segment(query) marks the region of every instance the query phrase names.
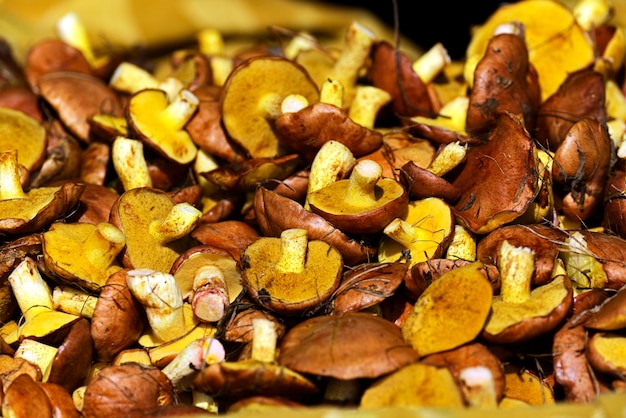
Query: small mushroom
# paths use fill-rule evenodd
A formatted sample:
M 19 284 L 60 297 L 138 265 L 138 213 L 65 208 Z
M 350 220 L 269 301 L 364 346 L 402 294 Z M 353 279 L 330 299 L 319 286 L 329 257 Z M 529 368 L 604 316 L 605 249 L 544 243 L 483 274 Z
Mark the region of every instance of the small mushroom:
M 126 239 L 126 247 L 121 251 L 122 263 L 125 267 L 138 269 L 147 268 L 163 272 L 168 272 L 174 262 L 182 252 L 191 246 L 190 233 L 199 222 L 202 212 L 187 203 L 177 203 L 165 192 L 159 189 L 149 188 L 136 188 L 124 192 L 112 206 L 109 222 L 117 227 L 123 232 Z
M 241 260 L 241 275 L 243 285 L 252 299 L 261 305 L 273 311 L 287 315 L 295 315 L 315 308 L 329 298 L 339 285 L 343 266 L 342 254 L 325 241 L 309 239 L 308 232 L 305 228 L 292 228 L 282 231 L 280 238 L 268 237 L 261 237 L 244 250 Z
M 395 180 L 382 177 L 382 167 L 376 162 L 369 160 L 360 160 L 354 167 L 348 179 L 339 180 L 319 190 L 308 194 L 308 201 L 312 212 L 319 214 L 343 232 L 357 234 L 370 234 L 379 232 L 395 218 L 401 217 L 406 213 L 408 202 L 408 194 L 405 188 Z
M 166 158 L 181 165 L 186 165 L 193 161 L 197 153 L 197 147 L 184 127 L 197 109 L 198 99 L 191 91 L 184 89 L 177 94 L 173 100 L 169 99 L 166 91 L 159 89 L 143 89 L 132 95 L 127 106 L 127 117 L 131 131 L 148 146 Z
M 303 96 L 311 103 L 317 102 L 319 98 L 319 90 L 304 68 L 295 62 L 284 58 L 278 57 L 261 56 L 247 60 L 234 68 L 225 82 L 221 99 L 221 107 L 222 123 L 229 137 L 245 150 L 252 157 L 267 157 L 271 158 L 285 154 L 273 129 L 273 120 L 281 114 L 280 105 L 285 96 L 292 94 L 299 94 Z
M 239 295 L 243 289 L 241 281 L 241 273 L 234 258 L 225 251 L 215 247 L 205 245 L 193 247 L 186 251 L 174 262 L 170 272 L 174 276 L 177 285 L 183 295 L 183 299 L 190 303 L 196 317 L 202 321 L 209 322 L 217 322 L 224 316 L 230 305 Z
M 74 182 L 66 182 L 58 186 L 31 188 L 28 192 L 24 190 L 20 181 L 18 159 L 16 150 L 0 152 L 0 178 L 3 187 L 0 191 L 0 232 L 8 234 L 20 234 L 36 232 L 48 226 L 63 214 L 67 212 L 78 204 L 80 196 L 83 191 L 83 184 Z

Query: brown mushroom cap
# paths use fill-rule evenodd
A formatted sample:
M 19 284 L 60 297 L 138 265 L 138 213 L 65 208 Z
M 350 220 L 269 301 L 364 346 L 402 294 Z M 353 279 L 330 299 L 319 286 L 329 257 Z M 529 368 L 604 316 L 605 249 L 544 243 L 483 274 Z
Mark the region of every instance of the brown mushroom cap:
M 342 315 L 324 315 L 307 319 L 290 328 L 280 342 L 278 363 L 299 372 L 321 376 L 327 376 L 340 379 L 375 378 L 394 371 L 417 360 L 418 356 L 417 352 L 404 342 L 399 328 L 391 322 L 371 314 L 359 312 L 352 312 Z
M 281 57 L 267 56 L 260 56 L 248 59 L 236 67 L 230 74 L 224 84 L 221 100 L 222 123 L 230 138 L 244 149 L 253 157 L 274 157 L 284 153 L 280 145 L 272 126 L 271 120 L 278 116 L 281 102 L 284 97 L 291 94 L 301 94 L 311 103 L 317 102 L 319 98 L 319 90 L 304 68 L 295 62 Z
M 83 384 L 93 360 L 94 348 L 90 322 L 86 318 L 82 318 L 72 325 L 71 329 L 62 344 L 58 347 L 58 351 L 53 360 L 47 382 L 58 384 L 70 393 Z
M 43 417 L 52 417 L 52 407 L 49 399 L 45 392 L 33 378 L 28 374 L 20 374 L 4 391 L 2 402 L 2 407 L 3 415 L 19 417 L 20 416 L 33 416 L 32 409 L 36 409 L 38 416 Z
M 57 112 L 65 127 L 83 143 L 91 142 L 89 118 L 96 114 L 104 112 L 117 116 L 123 115 L 123 107 L 116 93 L 103 81 L 97 77 L 82 73 L 67 71 L 60 71 L 43 75 L 39 78 L 38 83 L 40 94 Z
M 394 179 L 382 177 L 382 167 L 376 162 L 369 160 L 360 160 L 353 169 L 350 178 L 336 181 L 321 189 L 308 194 L 308 201 L 312 212 L 319 214 L 343 232 L 357 234 L 367 234 L 379 232 L 395 218 L 402 217 L 406 213 L 408 202 L 408 194 L 405 188 L 399 182 Z

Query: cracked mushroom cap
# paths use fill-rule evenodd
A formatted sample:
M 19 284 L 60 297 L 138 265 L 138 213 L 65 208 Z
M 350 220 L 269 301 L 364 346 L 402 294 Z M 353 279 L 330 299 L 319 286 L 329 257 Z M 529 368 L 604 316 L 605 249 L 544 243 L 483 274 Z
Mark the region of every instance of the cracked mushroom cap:
M 319 91 L 315 83 L 304 68 L 295 62 L 281 57 L 268 56 L 252 57 L 239 65 L 230 73 L 224 84 L 221 100 L 222 123 L 229 137 L 249 153 L 253 157 L 275 157 L 285 153 L 272 127 L 272 120 L 280 115 L 280 104 L 285 97 L 292 94 L 299 94 L 305 97 L 310 104 L 319 101 Z
M 321 189 L 308 194 L 308 201 L 312 212 L 317 213 L 343 232 L 355 234 L 368 234 L 380 232 L 394 219 L 405 215 L 408 205 L 408 194 L 403 185 L 394 179 L 382 177 L 382 166 L 376 162 L 371 160 L 360 160 L 353 168 L 349 178 L 336 181 Z
M 290 328 L 281 341 L 279 349 L 278 363 L 293 370 L 307 374 L 332 377 L 340 379 L 375 378 L 392 372 L 418 359 L 418 353 L 405 343 L 399 327 L 387 320 L 364 312 L 351 312 L 343 315 L 323 315 L 307 319 Z

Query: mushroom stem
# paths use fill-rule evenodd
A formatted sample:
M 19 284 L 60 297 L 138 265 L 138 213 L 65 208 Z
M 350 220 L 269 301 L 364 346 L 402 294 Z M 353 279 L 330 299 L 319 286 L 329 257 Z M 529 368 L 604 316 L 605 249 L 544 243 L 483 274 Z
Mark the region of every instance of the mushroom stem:
M 26 198 L 20 179 L 17 154 L 17 150 L 14 149 L 0 153 L 0 200 L 18 199 L 22 199 Z
M 373 86 L 363 85 L 356 86 L 355 96 L 349 109 L 348 115 L 353 121 L 366 128 L 373 129 L 375 124 L 376 118 L 380 109 L 385 105 L 391 101 L 392 97 L 387 91 Z
M 464 159 L 467 151 L 466 146 L 460 145 L 457 141 L 446 145 L 435 157 L 428 166 L 427 170 L 436 175 L 443 176 L 461 163 Z
M 360 160 L 355 165 L 349 178 L 349 182 L 345 193 L 344 200 L 352 205 L 359 206 L 370 206 L 378 200 L 375 191 L 377 182 L 382 178 L 382 166 L 373 160 Z
M 82 244 L 82 254 L 92 265 L 105 272 L 114 262 L 118 255 L 125 246 L 126 240 L 124 233 L 119 229 L 113 225 L 107 222 L 100 222 L 96 227 L 87 237 Z
M 602 264 L 596 258 L 589 250 L 584 235 L 575 230 L 567 239 L 564 246 L 567 250 L 562 252 L 562 257 L 564 261 L 567 274 L 576 285 L 581 288 L 603 288 L 608 280 Z
M 196 37 L 199 51 L 203 54 L 208 55 L 212 55 L 219 54 L 223 53 L 224 49 L 224 40 L 222 35 L 220 31 L 214 28 L 204 28 L 197 33 Z
M 52 297 L 54 309 L 63 312 L 68 313 L 87 318 L 92 318 L 95 307 L 98 301 L 98 297 L 92 295 L 75 288 L 67 286 L 56 286 L 52 292 Z
M 179 337 L 186 331 L 183 307 L 183 296 L 175 281 L 174 277 L 170 274 L 147 269 L 134 269 L 127 272 L 127 285 L 133 295 L 145 308 L 148 321 L 155 336 L 162 341 L 167 342 Z
M 68 12 L 58 20 L 56 27 L 57 34 L 65 43 L 79 50 L 92 67 L 96 65 L 97 61 L 93 49 L 86 29 L 83 23 L 75 12 Z
M 224 273 L 219 267 L 212 265 L 206 265 L 198 268 L 195 275 L 192 287 L 194 293 L 191 303 L 194 314 L 201 320 L 207 322 L 217 322 L 223 317 L 230 305 L 230 300 L 227 287 L 225 282 Z
M 183 129 L 185 125 L 196 111 L 199 104 L 199 99 L 190 91 L 186 89 L 182 89 L 165 109 L 160 114 L 162 121 L 176 131 Z
M 128 62 L 122 62 L 117 67 L 110 78 L 109 85 L 117 91 L 133 94 L 143 89 L 150 88 L 159 88 L 160 82 L 149 72 L 143 68 L 135 64 Z
M 311 165 L 309 176 L 309 180 L 306 200 L 304 205 L 305 209 L 310 210 L 308 199 L 309 194 L 320 190 L 336 181 L 344 178 L 353 168 L 357 161 L 348 147 L 338 141 L 330 140 L 322 145 L 318 151 Z
M 351 101 L 352 91 L 355 85 L 361 69 L 369 56 L 372 47 L 376 39 L 375 35 L 368 29 L 353 20 L 346 34 L 344 48 L 329 73 L 328 78 L 338 80 L 346 91 L 349 100 L 343 105 L 349 105 Z
M 253 334 L 251 354 L 251 358 L 260 362 L 271 363 L 275 361 L 277 338 L 275 323 L 267 318 L 254 318 L 252 320 Z
M 454 232 L 450 243 L 446 251 L 446 259 L 457 260 L 475 261 L 477 254 L 477 245 L 476 240 L 472 233 L 464 227 L 460 225 L 455 225 Z
M 415 61 L 412 66 L 413 70 L 420 78 L 425 83 L 429 83 L 451 62 L 451 58 L 442 43 L 439 42 L 435 44 Z
M 43 279 L 34 260 L 27 256 L 11 273 L 8 277 L 9 282 L 19 307 L 24 317 L 27 322 L 40 313 L 44 311 L 53 310 L 53 302 L 50 288 Z
M 225 357 L 225 350 L 222 344 L 216 339 L 209 337 L 204 337 L 193 341 L 180 351 L 171 362 L 161 370 L 170 380 L 176 392 L 188 390 L 191 386 L 191 382 L 196 373 L 207 364 L 213 364 L 223 361 Z
M 495 408 L 498 404 L 495 386 L 494 376 L 488 368 L 483 366 L 466 367 L 461 371 L 459 376 L 462 383 L 461 389 L 466 400 L 471 407 L 486 408 Z
M 500 294 L 504 302 L 517 303 L 523 303 L 530 299 L 531 291 L 531 283 L 535 268 L 535 255 L 534 251 L 526 247 L 516 247 L 505 240 L 501 245 L 499 252 L 499 266 L 501 278 L 501 285 Z
M 280 236 L 281 242 L 281 251 L 279 259 L 275 266 L 277 270 L 284 273 L 299 273 L 304 271 L 305 264 L 308 245 L 308 231 L 303 228 L 291 228 L 283 231 Z
M 47 382 L 51 371 L 54 360 L 59 350 L 57 347 L 28 338 L 23 339 L 15 352 L 14 357 L 27 360 L 31 363 L 37 365 L 41 371 L 42 375 L 41 382 Z
M 300 94 L 290 94 L 283 99 L 281 103 L 281 113 L 295 113 L 301 110 L 309 105 L 308 99 L 304 96 Z
M 143 142 L 133 139 L 120 136 L 115 138 L 111 151 L 113 166 L 125 191 L 140 187 L 152 187 L 152 180 L 144 154 Z
M 384 234 L 398 243 L 409 249 L 414 246 L 412 245 L 418 242 L 422 239 L 419 234 L 419 229 L 415 228 L 412 224 L 400 218 L 395 218 L 383 230 Z
M 320 97 L 319 101 L 323 103 L 334 105 L 340 108 L 343 106 L 344 88 L 342 84 L 337 80 L 328 78 L 322 83 L 320 91 Z
M 153 220 L 149 226 L 149 232 L 154 239 L 162 243 L 167 243 L 183 237 L 189 234 L 196 226 L 202 216 L 202 212 L 186 202 L 174 204 L 171 210 L 165 218 L 160 220 Z
M 310 34 L 306 32 L 299 32 L 292 37 L 290 41 L 283 49 L 283 55 L 288 59 L 296 59 L 300 52 L 308 51 L 317 48 L 317 40 Z

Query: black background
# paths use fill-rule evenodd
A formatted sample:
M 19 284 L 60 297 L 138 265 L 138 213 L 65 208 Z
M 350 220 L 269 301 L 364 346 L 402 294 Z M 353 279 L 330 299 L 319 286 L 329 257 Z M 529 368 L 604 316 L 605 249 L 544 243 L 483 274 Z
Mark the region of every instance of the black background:
M 400 32 L 424 49 L 428 49 L 437 42 L 441 42 L 453 59 L 463 59 L 465 55 L 465 50 L 469 42 L 472 26 L 484 23 L 503 1 L 490 0 L 480 1 L 458 1 L 432 0 L 428 1 L 412 0 L 397 0 L 399 15 L 399 24 Z M 394 26 L 394 8 L 392 0 L 326 0 L 325 2 L 331 4 L 341 4 L 349 6 L 366 8 L 374 13 L 382 20 L 392 27 Z

